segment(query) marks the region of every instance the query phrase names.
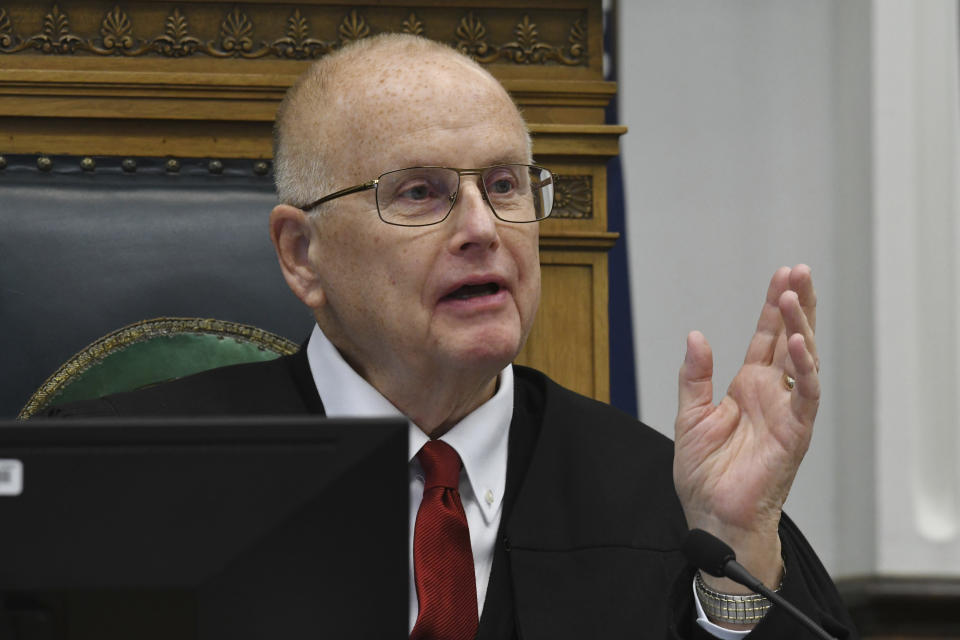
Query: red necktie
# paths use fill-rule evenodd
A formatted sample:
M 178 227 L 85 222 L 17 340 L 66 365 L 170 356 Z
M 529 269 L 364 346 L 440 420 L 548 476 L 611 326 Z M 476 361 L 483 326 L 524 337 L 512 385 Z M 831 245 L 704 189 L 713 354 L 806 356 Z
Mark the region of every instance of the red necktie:
M 467 521 L 458 490 L 461 461 L 455 450 L 442 440 L 430 440 L 417 455 L 425 475 L 423 498 L 416 518 L 413 555 L 416 587 L 419 603 L 419 615 L 410 636 L 411 640 L 473 640 L 478 629 L 478 610 L 473 560 Z

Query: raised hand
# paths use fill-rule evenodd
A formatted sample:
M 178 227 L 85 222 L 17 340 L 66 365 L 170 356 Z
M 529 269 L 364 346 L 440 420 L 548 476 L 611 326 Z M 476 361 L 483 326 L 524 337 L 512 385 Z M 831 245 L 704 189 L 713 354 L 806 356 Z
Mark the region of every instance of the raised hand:
M 809 267 L 800 264 L 794 268 L 782 267 L 772 277 L 761 314 L 744 362 L 719 404 L 713 405 L 713 354 L 704 336 L 695 330 L 687 336 L 687 353 L 679 374 L 679 405 L 675 428 L 674 482 L 690 528 L 700 528 L 714 533 L 733 547 L 741 563 L 768 585 L 776 588 L 782 568 L 777 530 L 782 507 L 809 444 L 820 398 L 819 365 L 814 334 L 816 318 L 816 299 Z M 731 582 L 714 580 L 715 589 L 737 593 L 743 589 Z

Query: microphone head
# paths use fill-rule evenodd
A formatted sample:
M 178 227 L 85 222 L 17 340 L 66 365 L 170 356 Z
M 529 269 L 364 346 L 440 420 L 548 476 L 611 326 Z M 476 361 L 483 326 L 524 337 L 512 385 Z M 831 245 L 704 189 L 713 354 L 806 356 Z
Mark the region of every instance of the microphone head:
M 726 573 L 726 566 L 729 561 L 735 561 L 736 557 L 734 551 L 725 543 L 708 532 L 698 529 L 691 529 L 681 549 L 689 562 L 701 570 L 716 577 L 724 577 Z

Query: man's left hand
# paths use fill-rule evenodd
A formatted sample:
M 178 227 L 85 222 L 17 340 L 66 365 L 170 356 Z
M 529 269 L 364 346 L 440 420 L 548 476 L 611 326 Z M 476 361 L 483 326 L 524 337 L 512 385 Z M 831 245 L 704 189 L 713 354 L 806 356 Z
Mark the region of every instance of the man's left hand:
M 675 428 L 674 481 L 689 527 L 707 530 L 730 544 L 742 564 L 767 585 L 776 589 L 782 574 L 778 528 L 782 507 L 809 443 L 820 397 L 819 365 L 814 334 L 816 318 L 816 299 L 809 267 L 780 268 L 772 277 L 758 323 L 742 366 L 719 404 L 713 405 L 713 355 L 704 335 L 695 331 L 688 334 L 686 356 L 679 375 L 679 405 Z M 730 581 L 703 576 L 715 590 L 731 593 L 745 592 L 744 588 Z

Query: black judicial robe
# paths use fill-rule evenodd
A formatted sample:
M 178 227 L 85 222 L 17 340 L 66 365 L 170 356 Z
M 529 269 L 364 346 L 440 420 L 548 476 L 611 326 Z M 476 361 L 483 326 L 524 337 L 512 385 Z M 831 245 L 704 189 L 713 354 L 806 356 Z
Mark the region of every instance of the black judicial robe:
M 680 550 L 687 528 L 672 481 L 673 443 L 661 434 L 611 407 L 564 389 L 536 370 L 516 366 L 514 412 L 510 430 L 506 492 L 490 583 L 477 637 L 481 640 L 556 640 L 664 638 L 713 638 L 696 624 L 692 592 L 694 569 L 686 563 Z M 304 351 L 272 361 L 226 367 L 141 390 L 51 409 L 48 416 L 83 417 L 118 415 L 210 415 L 324 413 Z M 781 594 L 838 637 L 856 637 L 853 625 L 828 574 L 796 526 L 784 515 L 780 529 L 786 572 Z M 749 636 L 756 640 L 813 637 L 775 606 Z

